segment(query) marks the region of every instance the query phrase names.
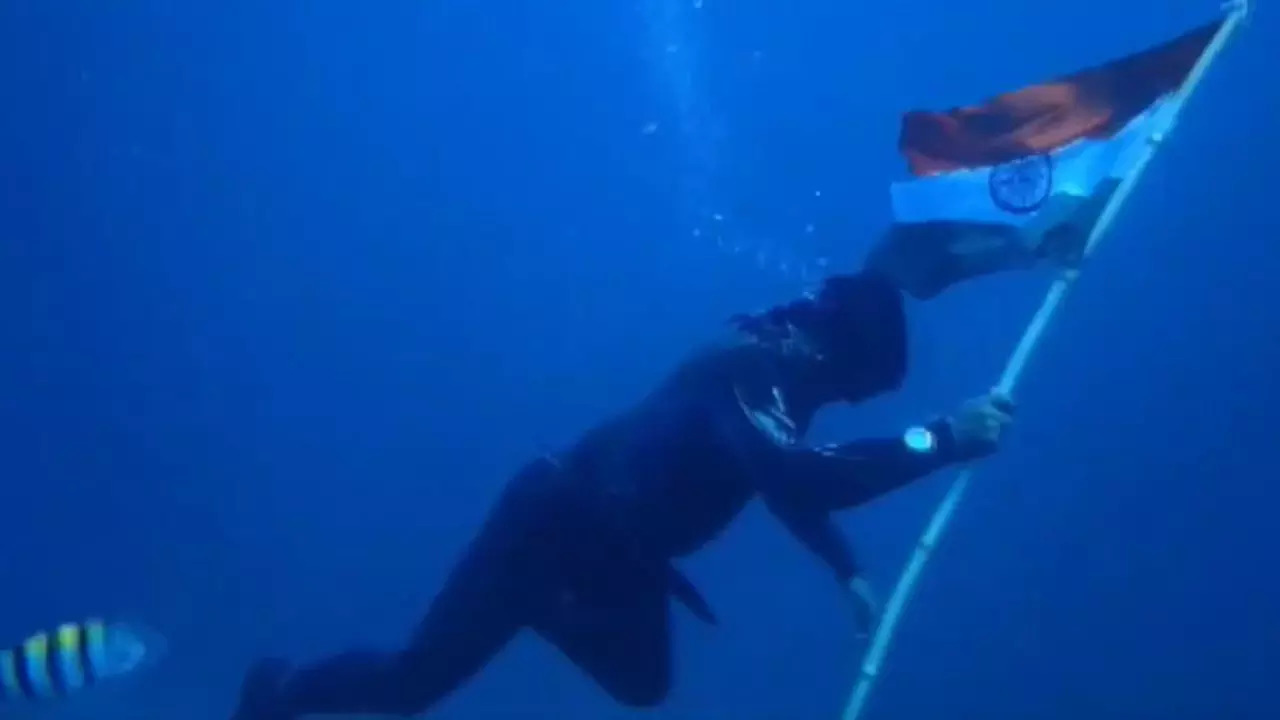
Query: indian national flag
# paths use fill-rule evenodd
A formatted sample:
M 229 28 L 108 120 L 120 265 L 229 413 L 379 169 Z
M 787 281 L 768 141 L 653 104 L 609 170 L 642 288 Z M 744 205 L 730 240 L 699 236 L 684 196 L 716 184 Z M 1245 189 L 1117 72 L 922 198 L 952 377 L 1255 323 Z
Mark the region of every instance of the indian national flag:
M 1068 248 L 1081 248 L 1119 182 L 1142 162 L 1148 147 L 1170 128 L 1182 99 L 1180 89 L 1222 25 L 1220 19 L 1156 47 L 1057 79 L 1000 95 L 975 105 L 943 111 L 911 111 L 902 118 L 899 146 L 913 177 L 890 186 L 894 222 L 887 244 L 895 255 L 913 258 L 917 294 L 928 297 L 965 270 L 965 260 L 996 248 L 1025 254 L 1027 261 Z

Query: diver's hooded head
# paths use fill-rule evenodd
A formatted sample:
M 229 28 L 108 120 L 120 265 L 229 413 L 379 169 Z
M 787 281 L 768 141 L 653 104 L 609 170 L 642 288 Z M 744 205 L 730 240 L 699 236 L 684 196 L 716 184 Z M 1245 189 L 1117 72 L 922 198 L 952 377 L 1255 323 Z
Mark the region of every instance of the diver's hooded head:
M 796 379 L 806 384 L 825 402 L 839 401 L 856 402 L 900 387 L 907 373 L 907 338 L 904 300 L 898 288 L 880 273 L 865 270 L 856 274 L 831 276 L 817 293 L 758 315 L 740 316 L 736 319 L 739 328 L 761 343 L 776 347 L 789 356 L 798 358 L 802 376 Z

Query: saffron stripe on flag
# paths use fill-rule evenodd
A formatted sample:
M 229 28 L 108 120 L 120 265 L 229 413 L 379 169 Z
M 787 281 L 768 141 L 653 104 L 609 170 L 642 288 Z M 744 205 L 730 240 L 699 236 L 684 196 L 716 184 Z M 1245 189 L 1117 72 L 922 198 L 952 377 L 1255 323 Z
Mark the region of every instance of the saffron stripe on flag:
M 997 96 L 979 104 L 943 112 L 913 111 L 904 115 L 898 144 L 914 175 L 928 175 L 960 169 L 1002 164 L 1027 156 L 1050 152 L 1084 138 L 1107 140 L 1163 97 L 1179 89 L 1224 22 L 1221 18 L 1158 46 L 1071 75 Z
M 1179 112 L 1182 99 L 1178 91 L 1222 24 L 1218 20 L 1154 48 L 1058 79 L 1007 93 L 979 105 L 936 113 L 916 111 L 903 115 L 900 145 L 914 177 L 890 185 L 893 223 L 884 240 L 873 249 L 868 264 L 887 273 L 912 294 L 925 299 L 966 278 L 1001 270 L 1029 267 L 1047 259 L 1070 265 L 1079 257 L 1112 192 L 1144 160 L 1149 142 L 1167 133 Z
M 1001 165 L 966 169 L 894 183 L 890 189 L 894 221 L 905 224 L 943 221 L 997 224 L 1031 228 L 1049 223 L 1072 205 L 1091 196 L 1108 180 L 1124 178 L 1141 159 L 1144 146 L 1154 137 L 1166 132 L 1178 112 L 1180 100 L 1172 96 L 1159 99 L 1110 138 L 1105 140 L 1081 139 L 1049 153 L 1026 156 Z

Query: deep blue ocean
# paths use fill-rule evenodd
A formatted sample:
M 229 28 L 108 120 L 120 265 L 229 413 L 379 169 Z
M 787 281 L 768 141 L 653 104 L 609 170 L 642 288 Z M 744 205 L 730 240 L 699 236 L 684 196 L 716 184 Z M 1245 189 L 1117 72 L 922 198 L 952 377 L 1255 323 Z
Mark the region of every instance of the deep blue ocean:
M 852 269 L 889 219 L 887 184 L 906 175 L 895 145 L 902 111 L 960 105 L 1156 44 L 1214 17 L 1214 0 L 852 2 L 833 0 L 292 1 L 2 0 L 0 21 L 0 645 L 63 621 L 99 614 L 149 623 L 170 640 L 164 661 L 133 682 L 47 710 L 41 717 L 95 720 L 225 720 L 248 662 L 267 651 L 306 660 L 366 641 L 393 647 L 414 624 L 507 478 L 528 458 L 569 443 L 594 423 L 636 400 L 731 315 L 789 299 L 829 273 Z M 1280 225 L 1277 221 L 1280 85 L 1275 80 L 1276 13 L 1265 5 L 1223 53 L 1081 279 L 1019 385 L 1019 418 L 1003 452 L 983 463 L 904 620 L 867 719 L 1262 720 L 1280 718 L 1280 452 Z M 756 505 L 719 540 L 682 564 L 721 617 L 716 629 L 675 610 L 677 684 L 666 706 L 646 712 L 620 709 L 545 642 L 524 635 L 431 718 L 836 720 L 861 655 L 849 609 L 825 570 Z M 902 392 L 822 417 L 814 439 L 835 440 L 896 430 L 989 388 L 1052 277 L 1035 271 L 986 279 L 910 308 L 912 369 Z M 891 586 L 951 475 L 943 473 L 841 518 L 883 596 Z

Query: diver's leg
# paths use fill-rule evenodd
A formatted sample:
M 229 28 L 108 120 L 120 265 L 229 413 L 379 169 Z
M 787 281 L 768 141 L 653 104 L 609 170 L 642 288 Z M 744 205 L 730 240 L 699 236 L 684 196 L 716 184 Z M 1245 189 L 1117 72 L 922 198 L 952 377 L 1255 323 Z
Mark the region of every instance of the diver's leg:
M 502 569 L 493 567 L 483 555 L 471 551 L 451 576 L 406 647 L 396 653 L 361 650 L 345 652 L 285 674 L 280 664 L 261 663 L 246 681 L 237 720 L 288 720 L 300 715 L 362 713 L 408 716 L 424 711 L 467 681 L 513 638 L 524 624 L 519 610 L 509 601 L 518 595 L 505 586 Z
M 285 683 L 282 694 L 293 714 L 348 713 L 359 712 L 408 716 L 422 712 L 465 683 L 514 637 L 523 622 L 497 587 L 479 587 L 471 582 L 461 586 L 451 583 L 427 614 L 408 646 L 397 653 L 348 652 L 298 672 Z
M 537 587 L 529 582 L 532 570 L 546 562 L 529 541 L 530 515 L 528 500 L 538 496 L 540 481 L 532 466 L 514 479 L 432 604 L 407 646 L 399 652 L 354 651 L 334 656 L 286 675 L 277 663 L 262 663 L 247 678 L 236 720 L 289 720 L 300 715 L 361 713 L 411 716 L 426 710 L 471 678 L 527 624 L 529 602 L 538 597 Z

